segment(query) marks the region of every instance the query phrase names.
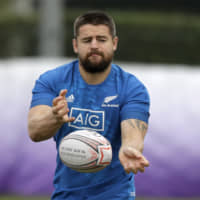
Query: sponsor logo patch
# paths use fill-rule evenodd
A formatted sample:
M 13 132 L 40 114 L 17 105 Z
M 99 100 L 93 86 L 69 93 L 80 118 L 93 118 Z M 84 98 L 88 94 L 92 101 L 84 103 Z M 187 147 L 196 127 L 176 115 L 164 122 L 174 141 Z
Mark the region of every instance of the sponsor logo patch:
M 67 124 L 71 127 L 74 127 L 78 129 L 88 129 L 98 131 L 104 131 L 104 127 L 105 115 L 104 111 L 94 111 L 94 110 L 78 108 L 72 107 L 70 111 L 70 117 L 75 117 L 75 119 L 73 122 L 69 122 L 69 124 Z

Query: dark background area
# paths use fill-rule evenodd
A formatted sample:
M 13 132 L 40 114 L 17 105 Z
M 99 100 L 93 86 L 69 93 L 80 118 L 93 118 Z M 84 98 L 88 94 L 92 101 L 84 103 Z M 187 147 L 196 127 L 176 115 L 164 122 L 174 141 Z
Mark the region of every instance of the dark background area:
M 118 0 L 95 0 L 97 1 L 89 0 L 84 0 L 84 2 L 80 0 L 64 0 L 65 5 L 68 7 L 78 8 L 80 6 L 81 8 L 85 7 L 86 8 L 99 8 L 103 9 L 110 8 L 120 8 L 127 9 L 144 10 L 148 11 L 151 10 L 156 11 L 154 10 L 166 11 L 168 12 L 173 11 L 178 12 L 176 11 L 187 12 L 192 12 L 192 13 L 200 11 L 200 2 L 196 0 L 172 0 L 168 1 L 150 0 L 122 0 L 124 1 Z
M 148 63 L 186 64 L 194 66 L 198 66 L 200 62 L 199 54 L 200 50 L 200 1 L 192 0 L 179 0 L 169 1 L 147 0 L 122 0 L 124 1 L 116 0 L 95 0 L 97 1 L 89 0 L 82 1 L 80 0 L 63 0 L 64 10 L 63 23 L 64 37 L 64 49 L 63 56 L 68 57 L 75 57 L 72 47 L 73 29 L 73 22 L 76 17 L 86 11 L 93 9 L 107 11 L 115 20 L 117 27 L 117 34 L 120 40 L 118 49 L 115 55 L 115 60 Z M 0 58 L 32 56 L 40 56 L 39 51 L 39 35 L 38 31 L 39 23 L 39 15 L 38 11 L 40 7 L 40 1 L 37 0 L 33 2 L 34 11 L 31 15 L 25 16 L 21 16 L 11 12 L 8 13 L 4 12 L 0 14 L 0 41 L 1 45 L 0 54 Z M 1 4 L 6 1 L 2 0 Z

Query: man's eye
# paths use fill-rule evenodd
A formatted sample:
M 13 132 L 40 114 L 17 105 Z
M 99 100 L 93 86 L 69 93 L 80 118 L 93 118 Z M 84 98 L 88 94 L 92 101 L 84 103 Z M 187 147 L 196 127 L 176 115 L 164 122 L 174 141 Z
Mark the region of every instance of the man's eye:
M 83 41 L 84 43 L 88 43 L 92 41 L 89 39 L 84 39 Z
M 106 38 L 102 37 L 100 37 L 96 39 L 100 42 L 106 42 Z
M 106 42 L 106 40 L 104 39 L 99 39 L 100 42 Z

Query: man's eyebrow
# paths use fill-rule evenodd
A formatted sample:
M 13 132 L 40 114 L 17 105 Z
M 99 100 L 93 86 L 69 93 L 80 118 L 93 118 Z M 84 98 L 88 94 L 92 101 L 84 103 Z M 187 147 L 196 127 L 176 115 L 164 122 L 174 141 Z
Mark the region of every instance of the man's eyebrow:
M 99 39 L 107 39 L 108 37 L 104 35 L 97 35 L 96 38 Z M 83 37 L 79 39 L 83 40 L 88 40 L 92 39 L 92 36 L 83 36 Z
M 98 35 L 95 37 L 100 38 L 107 38 L 107 36 L 103 35 Z
M 84 40 L 85 40 L 93 38 L 90 36 L 83 36 L 83 37 L 79 39 Z

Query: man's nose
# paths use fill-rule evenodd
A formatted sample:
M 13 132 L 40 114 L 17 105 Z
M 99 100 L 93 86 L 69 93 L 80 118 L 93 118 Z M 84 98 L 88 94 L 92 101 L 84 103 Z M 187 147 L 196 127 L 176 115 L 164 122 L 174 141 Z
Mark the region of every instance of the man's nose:
M 98 43 L 96 39 L 92 39 L 91 44 L 91 48 L 97 49 L 98 47 Z

